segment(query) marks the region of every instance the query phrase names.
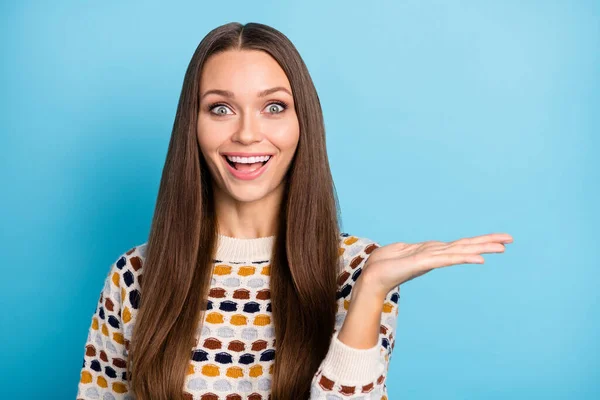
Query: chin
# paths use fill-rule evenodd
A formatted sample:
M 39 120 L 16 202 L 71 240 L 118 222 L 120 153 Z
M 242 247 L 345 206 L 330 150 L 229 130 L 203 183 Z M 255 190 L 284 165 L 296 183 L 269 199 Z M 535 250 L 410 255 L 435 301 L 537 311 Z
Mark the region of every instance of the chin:
M 236 191 L 235 193 L 228 192 L 229 195 L 234 199 L 239 202 L 249 203 L 258 201 L 264 198 L 269 194 L 267 193 L 258 193 L 254 192 L 250 193 L 250 192 L 246 193 L 242 192 L 241 193 Z

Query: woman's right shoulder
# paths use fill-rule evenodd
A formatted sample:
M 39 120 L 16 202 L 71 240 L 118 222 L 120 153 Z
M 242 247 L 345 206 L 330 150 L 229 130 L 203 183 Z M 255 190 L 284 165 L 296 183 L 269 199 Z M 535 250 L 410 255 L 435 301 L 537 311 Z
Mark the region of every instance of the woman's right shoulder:
M 146 257 L 147 241 L 135 246 L 120 254 L 113 262 L 110 267 L 105 281 L 105 285 L 103 290 L 104 294 L 116 299 L 123 300 L 131 296 L 138 297 L 141 284 L 144 263 Z M 135 299 L 132 304 L 135 305 Z

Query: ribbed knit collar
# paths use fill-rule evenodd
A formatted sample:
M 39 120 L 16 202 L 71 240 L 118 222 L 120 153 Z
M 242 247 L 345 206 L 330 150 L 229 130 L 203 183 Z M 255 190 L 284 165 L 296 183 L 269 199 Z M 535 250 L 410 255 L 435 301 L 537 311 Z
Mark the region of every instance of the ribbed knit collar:
M 218 243 L 215 258 L 220 261 L 243 262 L 261 261 L 270 260 L 272 254 L 272 250 L 275 243 L 275 236 L 262 237 L 249 239 L 245 238 L 235 238 L 218 234 Z

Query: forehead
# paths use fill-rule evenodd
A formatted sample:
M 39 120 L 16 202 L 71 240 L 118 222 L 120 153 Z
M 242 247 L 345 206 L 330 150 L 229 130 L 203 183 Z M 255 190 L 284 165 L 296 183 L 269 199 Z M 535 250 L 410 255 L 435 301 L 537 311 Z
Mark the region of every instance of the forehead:
M 211 89 L 218 89 L 229 90 L 235 93 L 254 93 L 275 86 L 282 86 L 287 88 L 291 91 L 290 83 L 285 73 L 275 59 L 266 52 L 257 50 L 229 50 L 209 56 L 203 67 L 200 80 L 200 92 Z

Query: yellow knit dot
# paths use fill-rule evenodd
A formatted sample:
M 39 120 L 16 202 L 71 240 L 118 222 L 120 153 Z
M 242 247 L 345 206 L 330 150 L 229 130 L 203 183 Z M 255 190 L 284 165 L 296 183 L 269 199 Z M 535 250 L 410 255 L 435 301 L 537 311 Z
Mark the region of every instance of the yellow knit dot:
M 391 312 L 393 308 L 393 304 L 388 302 L 385 302 L 383 306 L 383 312 L 385 313 L 389 313 Z
M 263 375 L 263 370 L 262 366 L 258 365 L 255 365 L 250 368 L 249 376 L 252 377 L 258 377 L 262 375 Z
M 267 265 L 262 268 L 261 274 L 263 275 L 270 276 L 271 272 L 271 268 L 270 265 Z
M 353 236 L 348 236 L 344 241 L 344 242 L 346 245 L 350 245 L 358 241 L 358 238 Z
M 125 306 L 123 310 L 122 316 L 123 322 L 128 323 L 131 319 L 131 313 L 128 307 Z
M 126 293 L 125 288 L 121 288 L 121 301 L 123 302 L 126 296 Z
M 349 309 L 350 302 L 348 300 L 344 300 L 344 309 L 347 310 Z
M 98 319 L 95 317 L 93 317 L 92 322 L 92 329 L 94 330 L 98 330 L 99 326 L 98 323 Z
M 120 276 L 119 275 L 117 272 L 114 272 L 112 276 L 112 282 L 113 282 L 115 286 L 119 287 Z
M 211 364 L 209 365 L 204 365 L 202 368 L 202 373 L 203 375 L 212 377 L 219 376 L 220 373 L 219 368 L 220 367 Z
M 232 378 L 238 378 L 243 377 L 243 372 L 242 368 L 238 367 L 231 367 L 227 369 L 226 376 Z
M 215 324 L 219 324 L 224 322 L 224 320 L 223 315 L 217 312 L 211 312 L 213 313 L 209 313 L 206 318 L 206 322 Z
M 128 390 L 126 385 L 122 383 L 118 382 L 114 382 L 112 385 L 112 390 L 116 393 L 123 394 L 121 393 L 126 393 Z
M 193 365 L 193 364 L 189 363 L 191 364 L 188 364 L 188 366 L 186 374 L 189 375 L 193 374 L 195 373 L 195 369 Z
M 219 265 L 214 267 L 214 274 L 217 275 L 227 275 L 231 274 L 231 270 L 232 270 L 231 266 L 223 265 Z
M 98 386 L 102 387 L 103 388 L 107 388 L 108 386 L 108 384 L 105 378 L 101 376 L 98 376 L 97 381 Z
M 101 330 L 103 334 L 103 335 L 108 336 L 109 336 L 108 329 L 105 323 L 103 323 L 101 329 Z
M 345 253 L 345 248 L 341 247 L 338 250 L 338 254 L 339 256 L 343 255 L 344 251 Z
M 232 325 L 240 326 L 243 325 L 247 325 L 247 319 L 245 316 L 241 315 L 236 315 L 232 316 L 230 321 Z
M 257 315 L 254 321 L 254 325 L 261 326 L 265 326 L 269 324 L 271 320 L 269 316 L 267 315 Z
M 118 332 L 114 332 L 113 335 L 113 340 L 118 343 L 120 344 L 124 344 L 125 343 L 123 334 L 122 334 Z
M 238 271 L 238 275 L 243 276 L 249 276 L 255 274 L 256 268 L 252 266 L 242 266 Z
M 92 381 L 92 376 L 90 372 L 86 371 L 82 371 L 80 379 L 80 382 L 84 384 L 91 383 Z

